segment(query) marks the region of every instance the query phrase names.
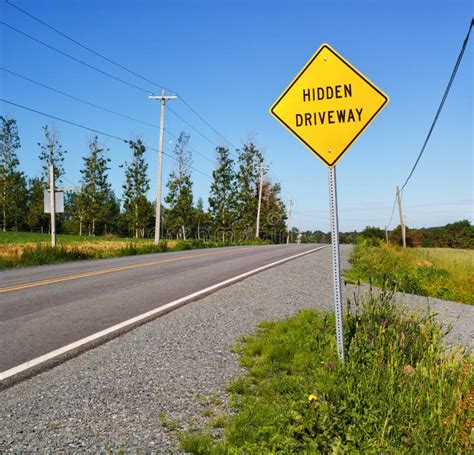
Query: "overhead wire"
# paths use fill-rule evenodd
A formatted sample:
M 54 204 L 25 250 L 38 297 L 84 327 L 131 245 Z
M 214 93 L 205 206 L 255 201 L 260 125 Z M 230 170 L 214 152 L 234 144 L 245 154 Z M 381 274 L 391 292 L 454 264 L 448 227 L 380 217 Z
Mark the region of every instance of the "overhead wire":
M 470 36 L 471 30 L 474 24 L 474 17 L 471 21 L 468 31 L 457 59 L 453 70 L 439 106 L 433 121 L 427 135 L 422 147 L 414 164 L 407 178 L 401 188 L 402 193 L 411 178 L 425 150 L 434 128 L 437 122 L 451 88 L 453 82 L 463 57 Z
M 81 64 L 113 79 L 146 93 L 151 93 L 151 91 L 128 82 L 96 67 L 87 63 L 42 41 L 9 25 L 0 20 L 0 24 L 5 26 L 47 47 Z M 158 128 L 158 126 L 147 122 L 124 115 L 103 107 L 94 104 L 74 96 L 32 80 L 6 69 L 3 70 L 48 89 L 56 92 L 68 97 L 122 117 L 153 127 Z M 168 110 L 194 131 L 212 144 L 217 146 L 217 144 L 186 120 L 180 115 L 168 106 Z M 206 159 L 211 160 L 208 157 Z
M 0 97 L 0 101 L 37 114 L 74 126 L 93 132 L 97 134 L 117 140 L 127 144 L 129 144 L 131 140 L 128 140 L 110 133 L 109 133 L 75 122 L 50 114 L 4 99 Z M 190 166 L 191 169 L 211 179 L 213 178 L 208 174 L 193 166 Z M 145 149 L 151 151 L 158 152 L 158 149 L 144 145 Z M 176 161 L 175 157 L 163 151 L 163 155 L 164 155 L 173 160 Z
M 471 18 L 471 21 L 460 51 L 450 77 L 442 98 L 423 144 L 415 162 L 400 190 L 400 197 L 403 197 L 403 191 L 412 177 L 415 170 L 421 158 L 425 151 L 430 138 L 443 108 L 460 65 L 469 40 L 471 31 L 474 24 L 474 18 Z M 395 196 L 394 202 L 390 218 L 388 223 L 387 228 L 391 225 L 393 218 L 396 205 L 397 196 Z
M 9 0 L 4 0 L 8 5 L 16 9 L 23 14 L 29 17 L 63 37 L 96 56 L 144 81 L 178 95 L 178 92 L 169 88 L 162 84 L 148 78 L 124 65 L 89 47 L 41 19 L 20 7 Z M 178 99 L 206 125 L 218 136 L 231 146 L 237 148 L 230 141 L 215 128 L 194 108 L 191 105 L 180 93 Z
M 178 92 L 150 79 L 123 65 L 73 38 L 60 30 L 8 0 L 4 0 L 8 5 L 53 31 L 59 35 L 86 50 L 94 55 L 139 78 L 158 87 L 168 90 L 178 95 Z M 39 39 L 8 24 L 0 20 L 0 24 L 58 53 L 71 59 L 76 62 L 117 81 L 136 89 L 146 93 L 151 93 L 152 91 L 113 75 L 99 68 L 73 56 L 50 45 Z M 178 99 L 219 137 L 236 150 L 239 149 L 215 128 L 194 108 L 179 94 Z M 217 143 L 212 140 L 169 107 L 168 108 L 171 112 L 202 137 L 217 147 Z
M 82 103 L 115 115 L 130 120 L 140 123 L 144 125 L 159 129 L 159 125 L 150 123 L 107 108 L 91 102 L 80 98 L 76 96 L 50 86 L 32 79 L 10 70 L 0 66 L 0 70 L 1 70 L 22 79 L 34 84 L 61 95 Z
M 8 24 L 3 21 L 0 21 L 0 25 L 8 28 L 23 36 L 40 44 L 78 63 L 115 80 L 136 89 L 146 93 L 150 93 L 150 91 L 144 88 L 120 78 L 113 75 L 99 68 L 58 49 L 55 47 L 48 44 L 43 41 L 38 39 L 31 35 L 16 28 Z
M 74 100 L 90 106 L 118 116 L 123 118 L 137 122 L 154 128 L 159 130 L 159 126 L 115 111 L 96 104 L 80 98 L 65 92 L 22 75 L 10 70 L 0 66 L 0 70 L 1 70 L 22 79 L 27 81 Z M 196 150 L 190 148 L 193 152 L 210 162 L 215 163 L 210 158 Z M 178 137 L 172 133 L 169 129 L 164 129 L 165 132 L 176 139 L 178 139 Z
M 101 53 L 87 46 L 56 28 L 42 20 L 36 16 L 23 9 L 9 0 L 4 0 L 7 4 L 51 30 L 82 48 L 95 55 L 116 66 L 121 69 L 126 71 L 135 76 L 143 80 L 161 88 L 169 91 L 174 92 L 172 90 L 163 85 L 146 78 L 133 70 L 113 60 Z

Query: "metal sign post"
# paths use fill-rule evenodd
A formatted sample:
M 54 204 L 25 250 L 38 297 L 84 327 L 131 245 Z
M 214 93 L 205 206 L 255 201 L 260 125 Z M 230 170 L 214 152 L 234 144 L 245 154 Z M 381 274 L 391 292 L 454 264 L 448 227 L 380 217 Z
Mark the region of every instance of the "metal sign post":
M 342 315 L 342 302 L 340 276 L 340 262 L 339 243 L 337 197 L 336 174 L 336 168 L 332 166 L 329 170 L 329 192 L 330 214 L 330 223 L 331 233 L 333 277 L 334 292 L 335 314 L 336 329 L 337 351 L 340 360 L 344 360 L 344 341 Z
M 388 102 L 388 96 L 384 93 L 359 71 L 327 44 L 323 44 L 310 59 L 270 108 L 270 113 L 329 167 L 330 216 L 332 248 L 334 292 L 337 347 L 339 359 L 344 361 L 344 345 L 342 311 L 337 202 L 335 165 L 374 119 Z

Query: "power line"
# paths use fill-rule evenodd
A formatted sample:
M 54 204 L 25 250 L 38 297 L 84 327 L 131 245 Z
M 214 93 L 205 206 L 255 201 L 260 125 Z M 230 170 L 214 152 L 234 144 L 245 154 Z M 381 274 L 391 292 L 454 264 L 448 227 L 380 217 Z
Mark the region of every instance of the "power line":
M 120 137 L 100 130 L 77 123 L 72 121 L 43 112 L 37 110 L 2 98 L 0 98 L 0 101 L 43 116 L 74 126 L 117 140 L 129 144 L 131 141 Z M 191 169 L 211 179 L 213 178 L 204 172 L 192 166 L 190 166 Z M 165 152 L 163 152 L 164 155 L 175 161 L 176 161 L 176 158 L 169 154 Z M 152 147 L 144 146 L 146 150 L 154 151 L 157 152 L 158 150 Z
M 405 187 L 412 176 L 414 171 L 416 168 L 420 159 L 424 152 L 433 130 L 435 126 L 451 87 L 463 57 L 465 49 L 467 45 L 470 35 L 471 30 L 474 24 L 474 19 L 471 19 L 471 22 L 467 34 L 465 38 L 460 52 L 450 78 L 439 106 L 433 121 L 423 145 L 414 165 L 409 174 L 407 178 L 401 188 L 402 192 Z
M 474 18 L 471 18 L 470 25 L 454 67 L 449 80 L 441 101 L 422 147 L 414 164 L 408 176 L 402 186 L 401 189 L 402 195 L 404 189 L 408 183 L 412 176 L 425 150 L 432 133 L 437 122 L 454 80 L 463 57 L 470 36 L 471 30 L 474 24 Z M 387 228 L 391 225 L 393 219 L 397 198 L 395 195 L 393 206 Z
M 128 82 L 81 60 L 48 44 L 1 21 L 0 24 L 5 26 L 32 40 L 69 58 L 85 66 L 111 78 L 146 93 L 150 93 L 151 91 Z M 37 82 L 6 69 L 4 70 L 8 72 L 38 85 L 40 85 L 48 89 L 69 97 L 81 102 L 91 105 L 95 107 L 138 122 L 157 128 L 158 126 L 136 119 L 124 115 L 83 100 L 53 88 Z M 187 125 L 194 131 L 212 144 L 217 146 L 217 144 L 187 121 L 180 115 L 170 108 L 168 108 L 172 113 Z
M 60 90 L 52 87 L 19 74 L 15 72 L 2 67 L 0 67 L 0 71 L 1 70 L 22 79 L 56 93 L 82 103 L 104 111 L 121 117 L 130 120 L 155 128 L 159 128 L 159 126 L 118 112 L 112 110 L 80 98 Z
M 23 36 L 40 44 L 70 59 L 95 71 L 113 79 L 131 87 L 146 93 L 150 93 L 150 91 L 142 87 L 136 85 L 125 80 L 115 76 L 92 65 L 52 46 L 14 27 L 0 20 L 0 25 L 8 28 Z
M 7 4 L 46 27 L 63 37 L 91 53 L 123 70 L 151 84 L 177 94 L 177 92 L 172 90 L 169 88 L 142 75 L 120 63 L 89 47 L 49 24 L 43 20 L 25 10 L 8 0 L 5 0 Z M 192 112 L 217 135 L 234 148 L 236 148 L 227 138 L 220 133 L 180 95 L 179 98 L 188 109 Z
M 201 132 L 193 126 L 181 116 L 172 109 L 173 108 L 168 107 L 168 111 L 169 111 L 178 118 L 189 127 L 197 133 L 202 137 L 212 144 L 212 145 L 217 146 L 218 144 L 213 141 L 208 137 Z
M 208 161 L 213 164 L 215 164 L 215 162 L 207 156 L 194 149 L 195 148 L 188 147 L 189 150 L 193 153 L 195 153 Z M 164 128 L 164 131 L 170 136 L 177 140 L 180 138 L 174 134 L 168 130 L 169 129 Z
M 10 74 L 27 81 L 69 98 L 90 106 L 121 117 L 130 120 L 158 129 L 159 126 L 115 111 L 85 100 L 42 83 L 34 80 L 2 67 L 0 67 L 0 70 L 4 71 Z M 214 164 L 214 162 L 208 157 L 194 149 L 188 148 L 193 152 L 202 157 L 208 161 Z M 166 128 L 165 130 L 168 134 L 176 139 L 179 138 Z
M 393 205 L 390 218 L 389 221 L 387 225 L 387 229 L 389 228 L 392 222 L 395 210 L 396 204 L 396 200 L 397 200 L 396 196 L 395 196 Z
M 165 86 L 158 83 L 150 80 L 127 67 L 115 61 L 87 46 L 78 41 L 54 27 L 37 17 L 16 5 L 8 0 L 5 0 L 8 5 L 14 8 L 48 28 L 63 37 L 84 49 L 95 55 L 141 79 L 154 85 L 166 90 L 174 92 Z
M 188 108 L 189 109 L 204 123 L 216 134 L 220 137 L 231 146 L 235 149 L 237 149 L 237 147 L 230 142 L 226 137 L 222 135 L 208 122 L 193 108 L 186 101 L 183 97 L 180 97 L 180 99 Z
M 177 92 L 170 89 L 161 84 L 154 81 L 142 75 L 119 63 L 99 52 L 87 46 L 63 32 L 47 23 L 43 20 L 21 8 L 8 0 L 5 0 L 7 4 L 63 37 L 91 53 L 141 79 L 158 87 L 168 90 L 177 94 Z M 151 91 L 113 75 L 81 60 L 44 42 L 0 20 L 0 24 L 40 44 L 93 70 L 131 87 L 146 93 L 150 93 Z M 216 129 L 180 95 L 179 98 L 188 109 L 192 112 L 217 135 L 236 150 L 238 148 Z M 172 113 L 183 121 L 187 125 L 213 145 L 217 146 L 217 144 L 204 134 L 185 120 L 173 110 L 169 109 Z

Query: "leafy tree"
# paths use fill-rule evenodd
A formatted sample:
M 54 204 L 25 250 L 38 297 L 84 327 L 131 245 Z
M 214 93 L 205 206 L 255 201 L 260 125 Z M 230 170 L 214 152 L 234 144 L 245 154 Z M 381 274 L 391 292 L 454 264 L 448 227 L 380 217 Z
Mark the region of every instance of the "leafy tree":
M 83 158 L 84 162 L 84 166 L 81 170 L 82 178 L 82 190 L 78 201 L 82 207 L 84 220 L 88 225 L 88 234 L 94 236 L 99 224 L 102 229 L 107 222 L 109 212 L 108 207 L 111 203 L 110 197 L 111 193 L 111 186 L 108 180 L 107 172 L 109 169 L 108 164 L 111 160 L 105 156 L 106 150 L 99 146 L 97 135 L 89 142 L 89 155 Z
M 236 176 L 233 165 L 234 163 L 230 156 L 229 149 L 224 147 L 216 147 L 217 159 L 217 166 L 213 173 L 213 182 L 211 186 L 209 200 L 210 214 L 213 220 L 213 226 L 216 232 L 221 232 L 221 241 L 225 241 L 225 237 L 227 232 L 231 231 L 236 221 L 237 211 L 236 202 L 237 204 L 237 185 Z
M 148 165 L 144 159 L 145 147 L 141 140 L 129 141 L 130 147 L 132 151 L 132 160 L 129 164 L 125 162 L 125 172 L 126 182 L 123 186 L 123 191 L 124 215 L 128 225 L 129 230 L 136 238 L 145 236 L 145 230 L 149 223 L 151 203 L 146 199 L 146 194 L 150 187 L 149 180 L 147 176 Z
M 257 208 L 258 204 L 258 186 L 259 174 L 258 167 L 263 164 L 263 155 L 251 141 L 245 145 L 239 155 L 239 169 L 237 175 L 237 208 L 239 216 L 237 225 L 244 238 L 253 238 L 255 234 Z
M 111 188 L 108 194 L 104 212 L 103 234 L 106 235 L 110 233 L 119 233 L 120 205 L 120 200 L 116 196 L 113 190 Z M 151 208 L 150 210 L 150 206 L 147 211 L 147 226 L 153 224 L 154 214 L 154 210 L 153 206 L 150 202 Z
M 44 213 L 44 182 L 38 178 L 31 178 L 28 183 L 28 199 L 26 211 L 26 224 L 31 231 L 38 231 L 43 232 L 48 229 L 50 219 L 49 215 Z
M 260 221 L 260 238 L 265 239 L 272 240 L 273 243 L 281 243 L 286 241 L 286 223 L 287 217 L 286 212 L 286 208 L 280 196 L 281 188 L 279 184 L 274 184 L 268 179 L 264 179 L 262 187 L 262 197 Z
M 47 185 L 49 181 L 49 165 L 54 164 L 54 172 L 55 180 L 59 180 L 64 174 L 64 169 L 63 164 L 64 160 L 64 156 L 67 152 L 59 142 L 59 133 L 54 126 L 51 130 L 47 125 L 42 126 L 44 138 L 42 143 L 38 142 L 38 146 L 40 146 L 40 153 L 39 157 L 42 162 L 42 180 Z
M 359 234 L 365 239 L 378 239 L 380 240 L 385 239 L 385 235 L 384 231 L 380 228 L 372 226 L 366 226 L 365 229 Z
M 211 232 L 212 227 L 214 223 L 212 218 L 210 214 L 204 210 L 204 206 L 203 199 L 199 198 L 196 206 L 194 210 L 195 212 L 194 216 L 195 230 L 195 237 L 198 239 L 209 239 Z
M 86 207 L 84 203 L 82 203 L 81 199 L 84 193 L 78 192 L 69 192 L 69 191 L 65 193 L 65 211 L 64 215 L 65 221 L 65 231 L 77 233 L 81 236 L 83 235 L 83 231 Z
M 16 120 L 0 116 L 0 161 L 0 202 L 2 230 L 5 232 L 7 227 L 20 228 L 24 222 L 25 218 L 25 210 L 27 193 L 26 184 L 26 180 L 23 173 L 18 170 L 19 162 L 16 151 L 20 148 L 20 142 Z
M 171 173 L 167 185 L 169 191 L 164 201 L 170 206 L 167 215 L 167 227 L 176 233 L 177 237 L 187 238 L 187 231 L 192 228 L 194 219 L 192 185 L 190 170 L 192 162 L 191 153 L 187 146 L 189 141 L 189 136 L 182 131 L 176 143 L 174 151 L 174 155 L 176 167 Z

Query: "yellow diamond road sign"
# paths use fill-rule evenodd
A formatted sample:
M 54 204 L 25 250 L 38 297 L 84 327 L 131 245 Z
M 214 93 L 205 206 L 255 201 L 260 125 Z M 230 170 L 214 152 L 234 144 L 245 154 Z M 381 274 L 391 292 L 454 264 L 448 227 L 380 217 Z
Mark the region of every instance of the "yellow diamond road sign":
M 333 167 L 340 158 L 388 102 L 388 96 L 384 93 L 327 44 L 323 44 L 294 79 L 270 109 L 271 113 L 328 166 Z

